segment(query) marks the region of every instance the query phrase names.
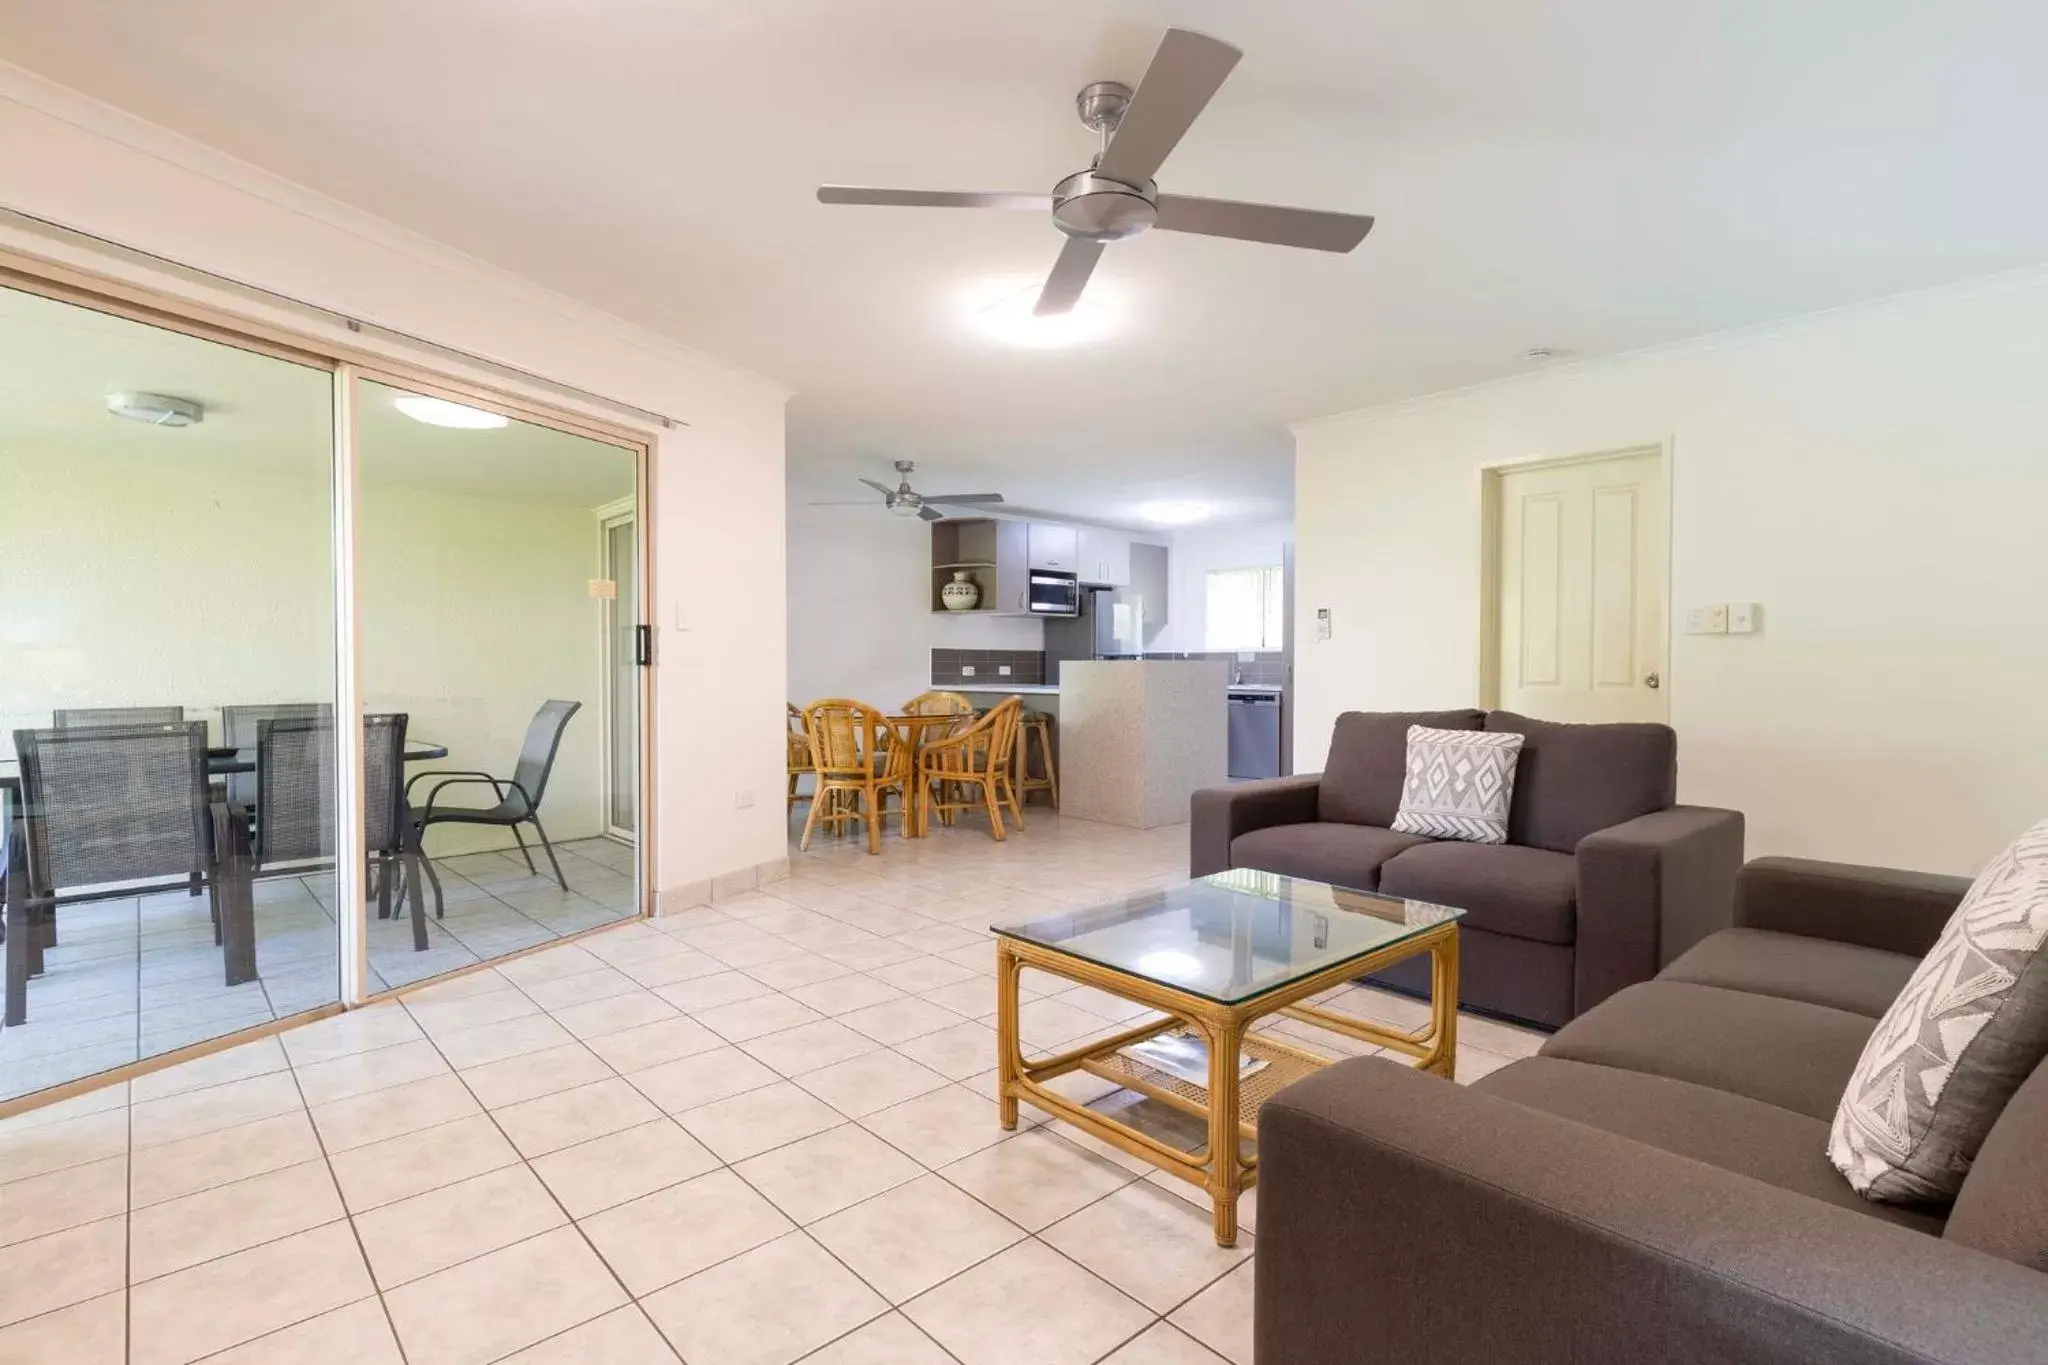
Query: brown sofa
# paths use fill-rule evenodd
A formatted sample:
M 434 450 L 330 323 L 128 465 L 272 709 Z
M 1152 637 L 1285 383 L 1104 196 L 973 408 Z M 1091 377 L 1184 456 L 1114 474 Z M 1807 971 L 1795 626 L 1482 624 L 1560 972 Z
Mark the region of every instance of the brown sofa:
M 1676 736 L 1668 726 L 1644 724 L 1564 725 L 1499 711 L 1462 710 L 1418 713 L 1346 713 L 1337 719 L 1324 773 L 1199 791 L 1192 801 L 1191 876 L 1237 867 L 1262 869 L 1362 890 L 1453 905 L 1468 911 L 1461 929 L 1461 1002 L 1468 1007 L 1555 1028 L 1626 986 L 1649 979 L 1663 963 L 1729 921 L 1733 881 L 1743 859 L 1743 821 L 1739 812 L 1675 805 Z M 1407 730 L 1416 724 L 1445 729 L 1512 731 L 1524 735 L 1505 846 L 1440 841 L 1392 831 L 1404 781 Z M 1422 958 L 1384 975 L 1385 985 L 1426 992 L 1428 961 Z
M 1828 1125 L 1865 1040 L 1967 889 L 1962 880 L 1784 859 L 1759 859 L 1740 874 L 1736 927 L 1706 939 L 1649 982 L 1626 989 L 1550 1038 L 1538 1054 L 1460 1087 L 1378 1057 L 1341 1063 L 1280 1092 L 1260 1115 L 1255 1336 L 1258 1365 L 1345 1365 L 1362 1360 L 1560 1365 L 1807 1365 L 1912 1362 L 2007 1365 L 2048 1360 L 2048 1062 L 2039 1067 L 2001 1114 L 1952 1209 L 1894 1207 L 1860 1200 L 1827 1160 Z

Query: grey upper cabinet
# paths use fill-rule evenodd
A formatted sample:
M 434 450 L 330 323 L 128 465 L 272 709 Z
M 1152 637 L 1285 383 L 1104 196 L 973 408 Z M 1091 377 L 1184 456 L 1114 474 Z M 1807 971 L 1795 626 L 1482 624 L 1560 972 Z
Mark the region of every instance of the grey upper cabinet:
M 1078 578 L 1085 584 L 1116 588 L 1127 586 L 1131 580 L 1131 540 L 1126 534 L 1094 527 L 1079 527 L 1077 531 Z
M 1078 539 L 1076 527 L 1048 523 L 1028 522 L 1027 543 L 1028 565 L 1030 569 L 1073 573 L 1078 571 Z

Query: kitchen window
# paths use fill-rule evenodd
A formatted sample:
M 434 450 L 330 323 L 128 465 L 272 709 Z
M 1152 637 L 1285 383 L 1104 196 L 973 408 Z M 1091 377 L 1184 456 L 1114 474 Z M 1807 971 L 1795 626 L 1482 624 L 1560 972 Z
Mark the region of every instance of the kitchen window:
M 1281 565 L 1212 570 L 1207 573 L 1203 649 L 1210 652 L 1282 649 L 1283 582 Z

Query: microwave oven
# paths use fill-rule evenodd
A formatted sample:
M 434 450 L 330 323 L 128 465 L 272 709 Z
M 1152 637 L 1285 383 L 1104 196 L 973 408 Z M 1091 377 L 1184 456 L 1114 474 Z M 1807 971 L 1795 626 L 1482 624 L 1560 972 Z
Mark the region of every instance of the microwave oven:
M 1050 616 L 1078 616 L 1080 590 L 1076 574 L 1034 570 L 1029 573 L 1028 609 L 1031 614 Z

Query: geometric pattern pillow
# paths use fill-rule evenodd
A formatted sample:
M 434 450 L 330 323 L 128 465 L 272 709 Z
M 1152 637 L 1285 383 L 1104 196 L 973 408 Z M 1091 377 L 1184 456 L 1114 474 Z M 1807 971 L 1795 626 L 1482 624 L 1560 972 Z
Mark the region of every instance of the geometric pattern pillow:
M 1406 772 L 1399 808 L 1391 827 L 1395 831 L 1441 839 L 1504 845 L 1518 759 L 1525 737 L 1519 733 L 1446 730 L 1413 725 L 1407 731 Z
M 1948 1201 L 1955 1197 L 1985 1137 L 2012 1095 L 2048 1052 L 2048 820 L 2028 830 L 1984 869 L 1867 1043 L 1833 1120 L 1829 1158 L 1859 1193 L 1878 1202 Z

